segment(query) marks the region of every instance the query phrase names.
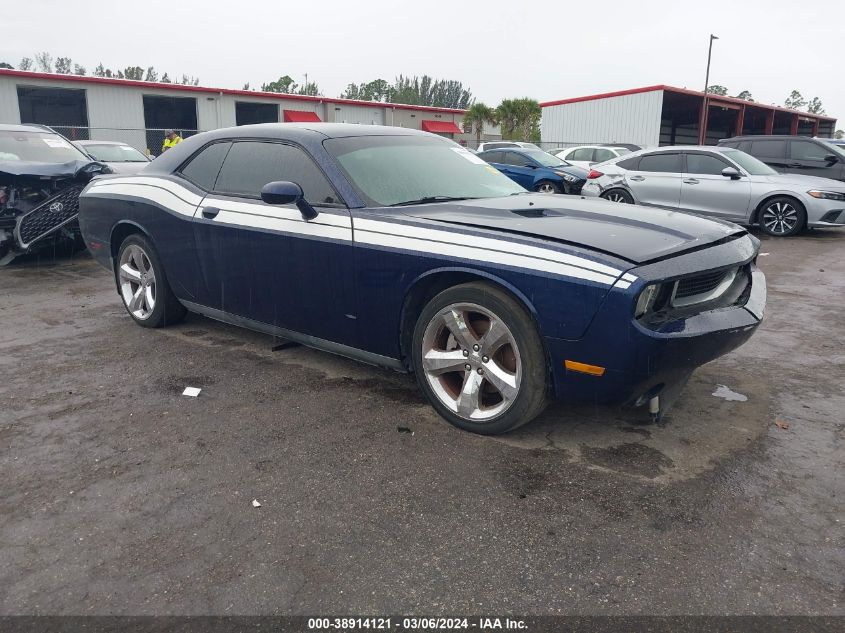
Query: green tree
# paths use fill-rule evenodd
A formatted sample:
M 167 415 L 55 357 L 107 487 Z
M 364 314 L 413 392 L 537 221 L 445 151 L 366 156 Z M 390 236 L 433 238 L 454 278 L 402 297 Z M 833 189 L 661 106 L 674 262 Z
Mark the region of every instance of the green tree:
M 101 61 L 94 70 L 93 75 L 97 77 L 106 77 L 106 70 Z
M 837 139 L 841 139 L 845 138 L 845 131 L 841 129 L 835 131 L 834 138 Z
M 539 136 L 539 124 L 541 117 L 541 108 L 536 100 L 529 98 L 523 98 L 515 100 L 519 116 L 518 130 L 521 134 L 522 140 L 527 141 L 531 141 Z
M 145 72 L 144 81 L 155 82 L 158 80 L 158 74 L 155 70 L 153 66 L 149 66 Z
M 167 72 L 166 72 L 162 75 L 161 79 L 161 83 L 171 83 L 171 80 Z
M 38 67 L 39 71 L 47 73 L 53 73 L 53 57 L 48 52 L 44 51 L 39 53 L 35 54 L 35 61 Z
M 286 93 L 288 94 L 296 92 L 298 85 L 289 75 L 283 75 L 278 80 L 268 83 L 262 84 L 261 91 L 265 92 L 282 93 Z
M 248 82 L 243 85 L 242 90 L 246 91 L 250 89 L 250 85 L 249 82 Z
M 500 126 L 503 140 L 513 140 L 515 132 L 519 124 L 519 118 L 520 114 L 518 105 L 514 99 L 503 99 L 496 109 L 496 118 Z
M 28 57 L 23 57 L 19 65 L 19 69 L 26 71 L 32 70 L 33 66 L 33 60 Z
M 824 109 L 821 100 L 817 97 L 813 97 L 807 105 L 807 112 L 822 115 L 826 113 Z
M 86 68 L 78 64 L 74 64 L 74 67 L 73 74 L 78 75 L 84 76 L 87 72 Z
M 463 119 L 464 123 L 470 125 L 475 133 L 477 142 L 480 143 L 482 138 L 483 130 L 485 124 L 492 125 L 496 125 L 496 110 L 480 102 L 476 102 L 469 107 Z
M 318 85 L 314 82 L 306 82 L 306 84 L 299 87 L 295 94 L 313 96 L 319 96 L 321 93 Z
M 139 81 L 143 80 L 144 76 L 144 69 L 139 66 L 131 66 L 126 68 L 125 68 L 122 74 L 123 78 L 130 80 L 134 80 Z
M 806 101 L 802 96 L 800 92 L 794 89 L 784 103 L 785 107 L 792 109 L 799 109 L 807 105 Z
M 14 67 L 6 62 L 0 62 L 0 68 L 5 69 L 14 69 Z
M 72 67 L 72 60 L 67 57 L 57 57 L 55 64 L 55 72 L 58 74 L 62 74 L 66 75 L 71 73 Z
M 754 100 L 751 93 L 747 90 L 742 90 L 737 96 L 736 94 L 736 98 L 744 100 L 751 102 L 755 101 Z
M 729 90 L 725 86 L 717 85 L 712 85 L 707 87 L 707 93 L 722 96 L 727 96 Z

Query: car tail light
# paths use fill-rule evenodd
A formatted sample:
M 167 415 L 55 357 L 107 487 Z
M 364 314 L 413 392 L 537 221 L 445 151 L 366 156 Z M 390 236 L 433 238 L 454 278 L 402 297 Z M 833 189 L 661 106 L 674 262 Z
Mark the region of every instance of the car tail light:
M 590 169 L 587 179 L 596 179 L 601 177 L 605 174 L 594 169 Z

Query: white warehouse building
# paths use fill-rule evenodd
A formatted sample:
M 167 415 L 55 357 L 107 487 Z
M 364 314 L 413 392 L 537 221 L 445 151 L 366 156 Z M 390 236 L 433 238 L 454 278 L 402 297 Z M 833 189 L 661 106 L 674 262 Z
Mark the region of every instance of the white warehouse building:
M 86 76 L 50 74 L 15 70 L 0 69 L 0 123 L 37 123 L 52 127 L 72 140 L 84 139 L 122 141 L 142 150 L 149 149 L 153 155 L 160 153 L 164 129 L 172 128 L 187 136 L 202 131 L 253 123 L 319 121 L 395 126 L 429 131 L 465 144 L 476 136 L 463 129 L 464 110 L 322 97 L 215 88 Z M 499 128 L 484 128 L 484 139 L 500 139 Z
M 754 102 L 664 85 L 646 87 L 541 103 L 541 139 L 544 146 L 604 143 L 631 143 L 646 147 L 687 144 L 702 144 L 715 145 L 720 139 L 741 135 L 784 134 L 808 136 L 833 137 L 836 118 Z

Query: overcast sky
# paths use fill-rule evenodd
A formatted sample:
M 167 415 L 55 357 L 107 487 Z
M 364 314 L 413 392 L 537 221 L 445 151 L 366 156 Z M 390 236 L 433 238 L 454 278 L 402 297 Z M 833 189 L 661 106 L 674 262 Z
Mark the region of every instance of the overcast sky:
M 400 0 L 213 1 L 144 1 L 29 0 L 4 7 L 0 59 L 17 66 L 20 58 L 44 49 L 56 56 L 68 56 L 92 71 L 99 61 L 114 69 L 131 65 L 152 66 L 173 76 L 183 73 L 199 77 L 202 86 L 240 88 L 247 81 L 253 88 L 287 73 L 301 83 L 306 72 L 327 96 L 338 96 L 348 83 L 413 74 L 461 80 L 477 99 L 495 106 L 502 98 L 528 96 L 544 101 L 663 83 L 700 90 L 704 81 L 709 33 L 721 37 L 714 44 L 710 83 L 728 86 L 731 96 L 748 89 L 756 101 L 781 105 L 792 89 L 799 89 L 805 98 L 820 97 L 828 114 L 845 123 L 845 85 L 842 81 L 841 25 L 845 22 L 844 0 L 819 0 L 801 3 L 782 0 L 687 1 L 631 0 L 529 2 L 510 0 L 405 3 Z

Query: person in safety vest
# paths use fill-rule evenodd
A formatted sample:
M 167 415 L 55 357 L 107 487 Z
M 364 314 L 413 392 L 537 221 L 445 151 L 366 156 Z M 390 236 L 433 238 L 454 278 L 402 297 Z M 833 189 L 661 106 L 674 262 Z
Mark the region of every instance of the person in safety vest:
M 169 149 L 173 147 L 177 144 L 182 141 L 181 137 L 177 132 L 172 129 L 166 129 L 165 132 L 165 138 L 164 142 L 162 146 L 162 153 Z

